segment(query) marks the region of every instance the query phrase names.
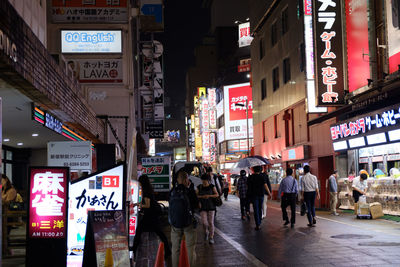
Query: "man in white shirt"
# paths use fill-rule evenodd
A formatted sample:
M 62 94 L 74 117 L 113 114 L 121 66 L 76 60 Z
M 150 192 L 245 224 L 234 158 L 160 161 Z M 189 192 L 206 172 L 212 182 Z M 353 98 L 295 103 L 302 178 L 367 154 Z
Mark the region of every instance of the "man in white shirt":
M 319 189 L 318 185 L 318 181 L 317 177 L 311 174 L 310 171 L 310 167 L 311 166 L 308 165 L 304 166 L 304 175 L 301 182 L 301 190 L 302 200 L 304 200 L 306 204 L 307 208 L 307 216 L 309 224 L 306 226 L 313 227 L 314 227 L 316 223 L 315 214 L 315 200 L 316 196 L 319 200 L 320 198 Z
M 359 197 L 362 195 L 365 195 L 368 187 L 367 180 L 368 176 L 364 173 L 361 173 L 359 177 L 354 178 L 352 185 L 354 202 L 356 203 L 359 201 Z

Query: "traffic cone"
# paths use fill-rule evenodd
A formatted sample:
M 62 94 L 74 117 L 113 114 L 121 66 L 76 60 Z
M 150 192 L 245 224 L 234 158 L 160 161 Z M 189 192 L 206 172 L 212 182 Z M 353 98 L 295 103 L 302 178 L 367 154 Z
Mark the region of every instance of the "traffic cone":
M 182 239 L 180 251 L 179 265 L 177 266 L 182 267 L 190 267 L 189 259 L 188 258 L 188 252 L 186 247 L 186 243 L 184 239 Z
M 164 267 L 164 243 L 162 242 L 160 242 L 159 247 L 157 253 L 156 260 L 154 266 L 155 267 Z

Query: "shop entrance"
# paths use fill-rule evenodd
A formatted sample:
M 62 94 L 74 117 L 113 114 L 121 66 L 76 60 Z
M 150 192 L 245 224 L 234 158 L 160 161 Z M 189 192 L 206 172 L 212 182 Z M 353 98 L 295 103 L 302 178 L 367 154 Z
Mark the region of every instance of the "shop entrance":
M 329 176 L 333 173 L 334 167 L 333 163 L 334 161 L 333 156 L 329 156 L 325 157 L 322 157 L 318 158 L 318 175 L 317 175 L 319 182 L 321 199 L 319 201 L 316 206 L 320 208 L 329 208 L 329 198 L 328 181 L 327 183 Z

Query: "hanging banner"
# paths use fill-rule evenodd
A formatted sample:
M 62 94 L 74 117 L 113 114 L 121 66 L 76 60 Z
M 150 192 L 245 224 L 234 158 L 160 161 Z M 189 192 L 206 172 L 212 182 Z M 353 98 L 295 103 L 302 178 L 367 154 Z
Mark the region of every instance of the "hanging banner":
M 253 37 L 251 37 L 250 30 L 250 22 L 246 22 L 246 23 L 239 24 L 238 30 L 239 38 L 239 42 L 238 40 L 239 47 L 243 47 L 250 46 L 253 39 Z
M 341 1 L 337 0 L 323 1 L 313 0 L 314 35 L 315 59 L 316 91 L 317 89 L 318 106 L 336 106 L 344 104 L 344 83 L 343 64 L 342 33 L 341 10 Z

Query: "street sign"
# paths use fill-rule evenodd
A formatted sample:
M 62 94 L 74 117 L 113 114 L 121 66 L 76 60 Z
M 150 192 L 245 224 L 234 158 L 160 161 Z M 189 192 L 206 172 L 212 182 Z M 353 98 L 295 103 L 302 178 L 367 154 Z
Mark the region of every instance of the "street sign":
M 163 120 L 159 121 L 145 122 L 145 133 L 148 134 L 149 134 L 149 138 L 156 138 L 160 139 L 164 138 L 164 133 Z

